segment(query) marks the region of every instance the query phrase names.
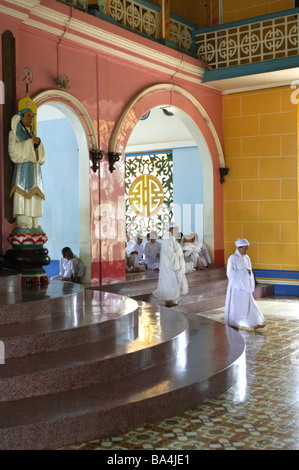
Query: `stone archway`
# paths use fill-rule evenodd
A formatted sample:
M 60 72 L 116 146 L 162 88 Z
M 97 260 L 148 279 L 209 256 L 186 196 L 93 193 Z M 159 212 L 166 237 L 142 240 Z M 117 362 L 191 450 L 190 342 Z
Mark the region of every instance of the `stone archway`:
M 145 89 L 131 100 L 123 112 L 115 128 L 111 139 L 110 148 L 110 153 L 124 153 L 130 134 L 139 120 L 147 111 L 156 106 L 172 105 L 178 109 L 182 120 L 189 128 L 198 147 L 202 149 L 202 159 L 204 174 L 204 237 L 205 241 L 214 255 L 213 257 L 216 265 L 224 265 L 223 200 L 223 188 L 220 182 L 219 168 L 225 168 L 225 161 L 219 137 L 212 121 L 202 105 L 189 93 L 182 88 L 168 84 L 160 84 Z
M 79 201 L 80 256 L 86 265 L 86 269 L 85 282 L 90 282 L 91 278 L 91 257 L 90 234 L 90 179 L 89 175 L 90 169 L 89 157 L 91 149 L 98 149 L 98 145 L 97 136 L 90 117 L 83 105 L 74 97 L 68 93 L 61 90 L 46 90 L 34 96 L 34 100 L 38 108 L 46 104 L 58 109 L 67 117 L 71 124 L 77 138 L 79 155 L 79 179 L 78 183 Z

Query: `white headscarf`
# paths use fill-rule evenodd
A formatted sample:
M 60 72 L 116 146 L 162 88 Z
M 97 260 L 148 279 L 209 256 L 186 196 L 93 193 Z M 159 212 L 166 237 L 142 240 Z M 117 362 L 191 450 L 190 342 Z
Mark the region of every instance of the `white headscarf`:
M 151 231 L 150 234 L 149 239 L 157 239 L 158 237 L 157 236 L 157 232 L 153 231 Z
M 249 246 L 250 244 L 247 239 L 237 239 L 237 241 L 235 243 L 236 247 Z

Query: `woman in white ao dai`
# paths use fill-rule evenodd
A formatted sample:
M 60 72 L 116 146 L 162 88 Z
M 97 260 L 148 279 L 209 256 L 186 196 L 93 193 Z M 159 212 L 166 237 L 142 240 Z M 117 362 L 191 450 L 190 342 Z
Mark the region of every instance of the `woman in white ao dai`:
M 224 319 L 226 324 L 235 328 L 243 327 L 257 329 L 265 326 L 265 320 L 259 308 L 252 295 L 255 288 L 255 282 L 250 258 L 247 254 L 249 247 L 249 242 L 245 239 L 237 239 L 236 244 L 237 249 L 234 254 L 228 259 L 227 268 L 227 276 L 229 281 L 227 290 L 225 308 L 225 314 Z

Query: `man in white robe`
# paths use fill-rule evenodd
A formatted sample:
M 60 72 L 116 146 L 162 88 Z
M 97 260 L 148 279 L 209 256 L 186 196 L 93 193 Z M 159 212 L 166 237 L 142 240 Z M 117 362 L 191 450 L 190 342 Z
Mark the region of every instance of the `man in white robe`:
M 244 328 L 261 328 L 265 326 L 265 320 L 252 295 L 255 288 L 255 281 L 252 269 L 251 260 L 247 254 L 249 247 L 249 242 L 245 239 L 238 239 L 235 244 L 237 248 L 234 254 L 229 257 L 227 265 L 227 276 L 229 280 L 226 297 L 224 319 L 226 324 L 235 328 L 243 327 Z
M 193 239 L 192 235 L 184 235 L 182 246 L 185 262 L 185 272 L 192 272 L 195 270 L 203 269 L 199 256 L 199 254 L 200 248 L 199 248 L 193 243 Z
M 147 269 L 152 270 L 158 270 L 160 265 L 160 257 L 161 243 L 157 242 L 157 233 L 155 232 L 151 232 L 149 238 L 150 236 L 150 240 L 146 243 L 144 248 L 145 262 Z
M 168 231 L 165 232 L 162 238 L 160 257 L 160 264 L 158 286 L 153 294 L 157 299 L 165 301 L 166 307 L 173 307 L 178 305 L 181 294 L 185 295 L 188 291 L 188 286 L 185 274 L 185 265 L 184 256 L 180 244 L 177 242 L 176 237 L 178 230 L 178 226 L 173 223 L 169 223 Z
M 132 240 L 131 239 L 131 234 L 132 233 L 128 232 L 126 234 L 126 248 L 125 248 L 127 255 L 129 255 L 133 248 L 135 244 L 136 243 Z
M 62 250 L 62 257 L 60 260 L 60 271 L 59 275 L 52 276 L 51 280 L 71 281 L 73 282 L 80 283 L 81 279 L 85 272 L 85 266 L 83 262 L 77 256 L 73 254 L 72 250 L 68 247 L 64 247 Z
M 134 269 L 139 268 L 139 270 L 145 270 L 144 251 L 142 243 L 143 239 L 142 235 L 137 235 L 136 240 L 136 242 L 132 249 L 130 253 L 131 264 Z
M 191 236 L 193 245 L 198 249 L 197 253 L 195 252 L 192 254 L 191 259 L 195 262 L 197 261 L 197 257 L 199 257 L 202 269 L 209 268 L 211 265 L 211 259 L 208 252 L 206 245 L 201 241 L 199 241 L 199 238 L 197 233 L 191 233 L 190 236 Z

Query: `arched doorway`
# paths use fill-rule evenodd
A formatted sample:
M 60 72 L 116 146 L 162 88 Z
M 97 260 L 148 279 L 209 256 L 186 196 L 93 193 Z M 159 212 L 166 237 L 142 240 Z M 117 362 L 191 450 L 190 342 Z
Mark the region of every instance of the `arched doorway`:
M 124 111 L 113 134 L 110 148 L 111 152 L 119 152 L 124 153 L 131 134 L 142 116 L 155 107 L 172 106 L 176 111 L 177 115 L 181 121 L 189 130 L 201 154 L 204 178 L 203 190 L 204 194 L 203 214 L 204 222 L 204 240 L 213 254 L 215 265 L 223 265 L 224 261 L 223 205 L 223 190 L 220 180 L 219 168 L 225 167 L 223 152 L 217 132 L 210 118 L 201 104 L 191 95 L 182 88 L 166 84 L 162 84 L 148 88 L 136 96 L 128 105 Z
M 44 205 L 44 218 L 41 222 L 49 240 L 46 245 L 49 250 L 50 257 L 57 262 L 60 258 L 62 246 L 70 246 L 74 252 L 82 259 L 86 267 L 86 273 L 83 281 L 89 283 L 91 279 L 90 215 L 89 152 L 89 145 L 86 128 L 69 102 L 65 103 L 56 96 L 51 96 L 51 90 L 47 96 L 46 92 L 35 97 L 35 101 L 38 106 L 37 121 L 37 132 L 42 131 L 44 135 L 39 135 L 46 143 L 51 161 L 45 167 L 43 174 L 45 188 L 49 187 L 49 194 L 45 193 L 49 203 Z M 39 127 L 39 113 L 45 119 L 48 114 L 51 119 L 46 120 L 46 128 L 41 121 Z M 56 132 L 60 127 L 60 138 Z M 58 147 L 61 141 L 61 149 Z M 46 161 L 47 159 L 47 147 L 46 149 Z

